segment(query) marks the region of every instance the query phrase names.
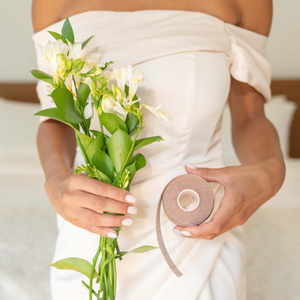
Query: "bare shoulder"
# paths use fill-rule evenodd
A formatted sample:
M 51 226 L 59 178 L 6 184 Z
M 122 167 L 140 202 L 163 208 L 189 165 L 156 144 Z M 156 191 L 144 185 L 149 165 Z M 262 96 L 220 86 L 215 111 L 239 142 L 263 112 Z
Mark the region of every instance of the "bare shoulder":
M 64 7 L 65 7 L 67 1 L 63 0 L 33 0 L 32 3 L 32 21 L 34 32 L 40 31 L 41 30 L 56 22 L 60 21 L 62 12 Z
M 240 18 L 240 22 L 239 26 L 246 29 L 250 30 L 263 35 L 268 36 L 270 32 L 272 21 L 273 11 L 273 7 L 272 0 L 237 0 L 237 4 L 239 7 L 241 16 Z

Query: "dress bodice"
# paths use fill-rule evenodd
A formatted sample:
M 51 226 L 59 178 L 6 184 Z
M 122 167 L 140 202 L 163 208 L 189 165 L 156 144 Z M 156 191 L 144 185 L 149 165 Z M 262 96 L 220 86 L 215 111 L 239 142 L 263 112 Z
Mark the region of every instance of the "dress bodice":
M 136 65 L 146 76 L 137 94 L 144 102 L 154 106 L 162 103 L 162 109 L 173 118 L 171 122 L 162 122 L 158 128 L 154 115 L 145 112 L 144 122 L 145 128 L 141 131 L 140 136 L 161 135 L 165 141 L 140 150 L 148 159 L 148 166 L 142 170 L 136 180 L 141 180 L 163 173 L 167 170 L 187 163 L 211 166 L 223 166 L 220 129 L 223 110 L 230 89 L 230 75 L 240 81 L 248 83 L 264 96 L 267 102 L 270 98 L 270 84 L 271 70 L 265 54 L 267 37 L 263 35 L 229 24 L 213 16 L 199 12 L 168 10 L 146 10 L 133 12 L 99 11 L 90 11 L 71 16 L 70 19 L 77 41 L 85 41 L 91 34 L 95 36 L 88 45 L 89 49 L 99 47 L 104 62 L 113 60 L 115 66 Z M 39 50 L 38 44 L 45 44 L 51 37 L 46 30 L 60 31 L 64 21 L 59 21 L 32 36 L 37 50 L 38 68 L 49 73 L 48 63 Z M 43 109 L 54 105 L 46 90 L 46 83 L 38 82 L 37 90 Z M 96 117 L 92 122 L 92 127 L 97 128 Z
M 137 197 L 138 215 L 132 216 L 134 223 L 132 227 L 123 227 L 118 242 L 122 250 L 129 250 L 146 244 L 157 245 L 155 229 L 156 206 L 161 192 L 168 182 L 176 176 L 185 174 L 184 164 L 193 164 L 199 167 L 223 167 L 220 129 L 223 110 L 228 97 L 231 76 L 254 87 L 268 102 L 271 98 L 270 87 L 271 70 L 265 55 L 267 37 L 257 33 L 226 23 L 219 19 L 203 13 L 186 11 L 152 10 L 135 12 L 91 11 L 69 17 L 77 41 L 83 41 L 92 35 L 96 35 L 87 46 L 90 48 L 99 47 L 104 62 L 113 60 L 116 66 L 125 66 L 129 64 L 136 66 L 144 73 L 145 79 L 138 91 L 138 96 L 142 98 L 142 102 L 155 106 L 162 104 L 162 108 L 173 120 L 168 122 L 162 121 L 158 127 L 156 117 L 149 112 L 144 112 L 144 127 L 141 131 L 139 137 L 161 135 L 165 140 L 138 150 L 147 158 L 147 166 L 139 171 L 132 182 L 130 191 Z M 245 300 L 244 257 L 240 227 L 231 230 L 211 241 L 184 238 L 176 235 L 172 232 L 173 225 L 164 214 L 161 220 L 161 229 L 170 255 L 184 275 L 180 282 L 171 272 L 158 251 L 151 251 L 144 254 L 130 255 L 120 262 L 117 260 L 119 300 L 147 299 L 156 300 L 182 299 L 197 300 L 210 299 Z M 98 237 L 67 222 L 58 215 L 59 236 L 53 261 L 68 257 L 82 257 L 90 261 L 98 241 Z M 87 291 L 80 283 L 83 275 L 69 271 L 52 270 L 52 292 L 56 299 L 85 299 Z M 49 73 L 48 63 L 39 50 L 38 44 L 44 45 L 51 37 L 46 30 L 60 32 L 64 21 L 59 21 L 32 36 L 36 47 L 38 68 Z M 54 106 L 47 92 L 47 84 L 40 81 L 37 86 L 37 92 L 43 109 Z M 215 206 L 212 216 L 217 209 L 223 196 L 221 187 L 214 183 Z M 75 166 L 85 162 L 79 150 L 75 160 Z M 97 128 L 97 121 L 92 119 L 92 127 Z M 41 121 L 47 120 L 42 116 Z

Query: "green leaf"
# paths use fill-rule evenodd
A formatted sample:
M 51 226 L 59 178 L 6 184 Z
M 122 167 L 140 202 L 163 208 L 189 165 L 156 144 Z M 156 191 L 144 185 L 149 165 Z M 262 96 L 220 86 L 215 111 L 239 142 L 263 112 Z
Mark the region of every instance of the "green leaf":
M 34 114 L 34 115 L 38 116 L 42 116 L 51 118 L 57 120 L 66 124 L 72 127 L 73 127 L 63 116 L 60 111 L 56 108 L 51 108 L 43 110 L 42 110 Z
M 122 257 L 123 256 L 129 253 L 142 253 L 156 249 L 160 248 L 158 247 L 156 247 L 148 245 L 145 245 L 134 249 L 130 251 L 123 251 L 119 253 Z
M 57 107 L 67 121 L 72 122 L 70 123 L 78 124 L 82 122 L 82 118 L 81 117 L 76 110 L 74 105 L 74 101 L 72 93 L 66 88 L 56 88 L 50 95 L 54 101 Z
M 58 33 L 51 31 L 47 31 L 57 40 L 61 40 L 66 44 L 67 44 L 67 40 L 61 35 Z
M 80 105 L 83 109 L 85 108 L 87 99 L 90 93 L 90 89 L 88 85 L 82 82 L 81 82 L 79 87 L 78 90 L 77 98 Z
M 60 260 L 50 265 L 58 269 L 65 270 L 71 270 L 76 271 L 83 274 L 89 278 L 92 270 L 92 265 L 87 261 L 83 259 L 79 258 L 71 257 L 73 258 L 68 258 Z M 95 278 L 99 277 L 96 271 L 94 270 L 93 278 Z
M 50 75 L 42 71 L 38 70 L 32 70 L 31 73 L 35 78 L 46 82 L 52 84 L 53 84 L 53 77 Z
M 94 135 L 96 137 L 101 134 L 104 134 L 102 132 L 95 130 L 90 130 Z
M 154 137 L 149 137 L 136 140 L 134 150 L 135 151 L 139 149 L 152 143 L 162 141 L 163 139 L 159 136 L 152 136 Z
M 103 133 L 100 133 L 97 137 L 90 142 L 86 150 L 86 153 L 91 164 L 93 165 L 92 161 L 95 153 L 98 149 L 102 149 L 104 145 L 104 137 Z
M 130 133 L 135 129 L 139 122 L 138 117 L 134 114 L 130 112 L 127 114 L 126 123 L 128 130 L 129 134 Z
M 85 40 L 82 44 L 82 49 L 87 45 L 94 36 L 89 37 L 86 41 Z
M 108 151 L 111 158 L 115 167 L 116 172 L 119 173 L 122 167 L 125 162 L 130 149 L 132 144 L 132 141 L 130 137 L 127 133 L 120 129 L 117 129 L 113 134 L 110 139 L 108 146 Z
M 111 184 L 112 182 L 110 178 L 105 174 L 99 170 L 94 167 L 95 176 L 92 177 L 95 178 L 93 177 L 97 178 L 99 181 L 103 181 L 103 182 Z
M 101 122 L 112 135 L 118 128 L 119 128 L 127 133 L 128 131 L 127 127 L 124 121 L 116 115 L 109 113 L 104 113 L 100 115 L 100 120 Z
M 104 138 L 104 143 L 106 147 L 107 148 L 108 148 L 109 140 L 110 142 L 110 137 L 108 137 L 105 133 Z
M 75 171 L 75 174 L 81 173 L 85 173 L 87 174 L 89 178 L 95 178 L 100 181 L 102 181 L 106 183 L 112 184 L 112 182 L 110 178 L 105 174 L 97 169 L 93 166 L 89 164 L 85 165 L 87 166 L 82 165 L 77 167 Z
M 84 150 L 87 151 L 88 147 L 93 140 L 93 139 L 81 132 L 82 131 L 76 130 L 76 132 L 79 137 L 83 147 L 84 147 Z
M 139 153 L 132 157 L 132 158 L 130 162 L 131 164 L 135 162 L 136 171 L 139 171 L 137 170 L 141 169 L 146 166 L 146 160 L 144 156 L 140 153 Z
M 100 171 L 107 175 L 109 178 L 114 179 L 114 165 L 110 157 L 103 151 L 99 149 L 97 149 L 94 153 L 92 160 L 93 165 Z
M 62 30 L 61 32 L 63 37 L 68 40 L 73 44 L 74 44 L 74 35 L 72 27 L 68 18 L 67 17 L 63 25 Z

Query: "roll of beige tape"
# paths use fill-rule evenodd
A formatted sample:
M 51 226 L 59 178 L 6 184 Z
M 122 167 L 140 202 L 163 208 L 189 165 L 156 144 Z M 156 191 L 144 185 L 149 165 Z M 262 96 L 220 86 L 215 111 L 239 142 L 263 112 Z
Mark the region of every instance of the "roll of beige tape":
M 164 257 L 169 266 L 174 273 L 178 277 L 183 275 L 176 266 L 170 257 L 166 249 L 162 236 L 160 222 L 160 209 L 162 203 L 166 215 L 174 224 L 182 226 L 194 226 L 199 225 L 205 221 L 209 217 L 213 210 L 214 204 L 214 194 L 208 183 L 203 179 L 198 176 L 189 174 L 185 174 L 174 178 L 168 183 L 162 192 L 157 208 L 156 219 L 156 233 L 159 246 Z

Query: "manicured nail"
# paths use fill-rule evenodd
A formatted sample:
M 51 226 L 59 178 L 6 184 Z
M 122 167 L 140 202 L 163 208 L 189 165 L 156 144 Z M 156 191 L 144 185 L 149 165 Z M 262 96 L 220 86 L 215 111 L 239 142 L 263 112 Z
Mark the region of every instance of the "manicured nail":
M 172 230 L 175 234 L 180 236 L 181 235 L 179 230 L 175 228 L 172 229 Z
M 186 231 L 181 231 L 180 233 L 185 236 L 191 236 L 191 233 Z
M 110 238 L 117 238 L 117 235 L 114 233 L 110 232 L 106 235 Z
M 131 194 L 127 194 L 125 198 L 125 200 L 131 203 L 135 203 L 137 199 L 136 198 L 135 196 Z
M 186 165 L 188 168 L 196 170 L 194 169 L 196 169 L 198 168 L 194 165 Z
M 139 211 L 138 210 L 135 206 L 129 206 L 127 210 L 127 213 L 130 214 L 135 214 Z
M 122 221 L 122 225 L 125 226 L 129 226 L 133 224 L 133 220 L 131 219 L 125 219 Z

